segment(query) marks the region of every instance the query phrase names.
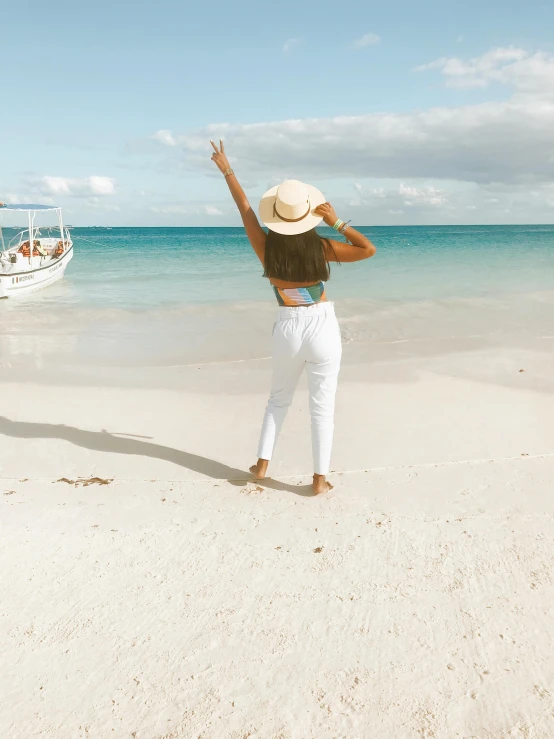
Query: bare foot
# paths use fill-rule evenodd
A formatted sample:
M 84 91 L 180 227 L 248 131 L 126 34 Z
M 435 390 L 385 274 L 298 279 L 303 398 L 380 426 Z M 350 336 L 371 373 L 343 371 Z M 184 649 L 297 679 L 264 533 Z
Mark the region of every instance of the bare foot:
M 266 477 L 268 465 L 268 460 L 258 459 L 257 463 L 249 468 L 249 471 L 258 479 L 263 479 Z
M 313 486 L 314 494 L 318 495 L 329 491 L 333 489 L 333 486 L 326 480 L 324 475 L 313 474 Z

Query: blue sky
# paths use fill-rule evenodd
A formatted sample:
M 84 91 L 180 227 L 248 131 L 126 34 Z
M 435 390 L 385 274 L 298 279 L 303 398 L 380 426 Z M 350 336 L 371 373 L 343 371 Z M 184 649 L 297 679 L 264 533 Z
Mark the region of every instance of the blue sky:
M 550 32 L 554 25 L 554 3 L 533 1 L 355 3 L 351 2 L 209 3 L 146 2 L 40 3 L 33 1 L 3 7 L 0 53 L 4 110 L 0 125 L 0 200 L 37 200 L 62 204 L 71 223 L 86 225 L 232 225 L 238 222 L 223 183 L 210 164 L 208 137 L 223 134 L 236 170 L 254 202 L 266 187 L 290 175 L 315 182 L 348 218 L 359 224 L 414 223 L 554 222 L 554 49 Z

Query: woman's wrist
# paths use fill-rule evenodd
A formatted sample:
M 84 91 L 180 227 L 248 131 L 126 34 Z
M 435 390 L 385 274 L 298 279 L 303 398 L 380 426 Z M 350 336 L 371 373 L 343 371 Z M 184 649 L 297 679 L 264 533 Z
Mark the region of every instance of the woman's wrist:
M 349 227 L 350 221 L 346 222 L 339 218 L 338 219 L 335 215 L 334 219 L 330 219 L 325 221 L 327 225 L 335 230 L 339 233 L 343 234 L 345 230 Z

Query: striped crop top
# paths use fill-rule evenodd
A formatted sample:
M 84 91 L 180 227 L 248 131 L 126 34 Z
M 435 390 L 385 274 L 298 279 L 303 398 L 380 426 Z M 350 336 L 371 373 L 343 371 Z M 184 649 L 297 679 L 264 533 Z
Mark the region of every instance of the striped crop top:
M 272 286 L 280 306 L 289 307 L 304 306 L 316 304 L 325 300 L 325 283 L 322 281 L 314 285 L 305 287 L 289 288 L 279 288 L 272 284 Z

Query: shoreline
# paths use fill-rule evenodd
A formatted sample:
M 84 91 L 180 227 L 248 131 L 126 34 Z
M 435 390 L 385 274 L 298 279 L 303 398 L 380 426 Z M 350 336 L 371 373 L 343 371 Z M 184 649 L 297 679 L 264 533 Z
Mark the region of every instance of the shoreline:
M 270 338 L 277 307 L 269 300 L 263 303 L 172 307 L 140 312 L 99 308 L 64 311 L 37 311 L 23 301 L 12 301 L 8 311 L 0 311 L 0 380 L 35 373 L 41 376 L 60 372 L 71 382 L 70 373 L 87 375 L 95 368 L 106 378 L 111 368 L 115 374 L 127 370 L 168 372 L 189 366 L 263 361 L 270 356 Z M 487 347 L 519 347 L 523 350 L 549 351 L 548 344 L 553 337 L 549 311 L 554 309 L 554 290 L 473 298 L 451 298 L 447 300 L 388 301 L 368 300 L 334 300 L 344 345 L 351 348 L 359 362 L 373 363 L 375 358 L 386 359 L 473 350 L 481 350 Z

